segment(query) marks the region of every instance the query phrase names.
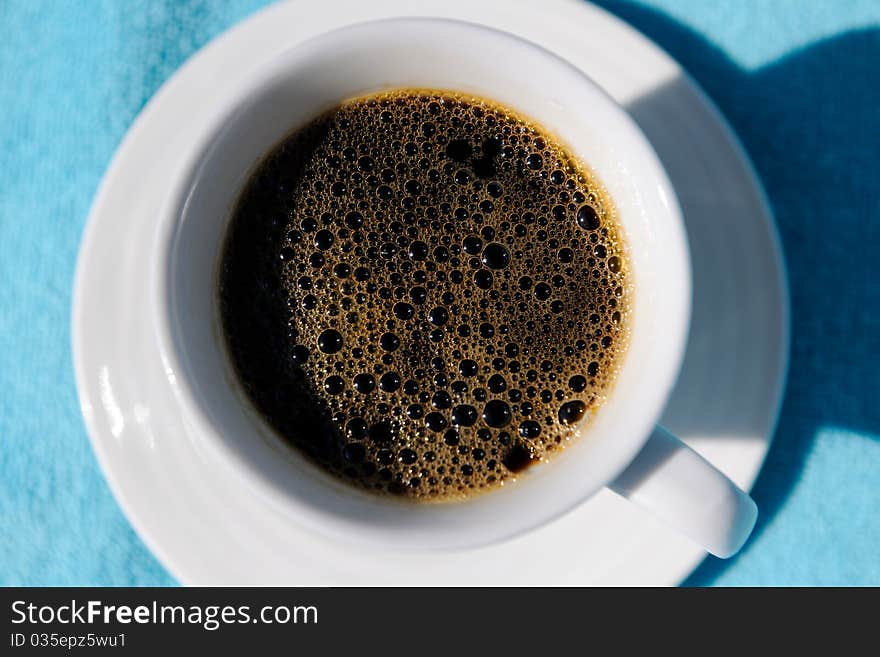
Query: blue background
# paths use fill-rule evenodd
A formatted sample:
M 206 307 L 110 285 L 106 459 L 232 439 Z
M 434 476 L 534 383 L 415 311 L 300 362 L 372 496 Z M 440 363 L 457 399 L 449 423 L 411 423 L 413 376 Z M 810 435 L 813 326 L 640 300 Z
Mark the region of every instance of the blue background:
M 754 537 L 740 555 L 727 562 L 709 558 L 687 582 L 694 585 L 880 584 L 880 284 L 877 279 L 880 244 L 880 8 L 879 0 L 645 0 L 641 2 L 603 0 L 599 3 L 646 33 L 682 63 L 720 107 L 745 145 L 767 190 L 780 227 L 792 287 L 793 346 L 790 378 L 775 442 L 753 494 L 763 512 Z M 165 79 L 200 46 L 264 4 L 263 0 L 175 1 L 1 0 L 0 5 L 0 585 L 159 585 L 175 583 L 132 532 L 100 475 L 79 414 L 71 366 L 69 327 L 72 279 L 79 240 L 92 197 L 111 156 L 136 114 Z

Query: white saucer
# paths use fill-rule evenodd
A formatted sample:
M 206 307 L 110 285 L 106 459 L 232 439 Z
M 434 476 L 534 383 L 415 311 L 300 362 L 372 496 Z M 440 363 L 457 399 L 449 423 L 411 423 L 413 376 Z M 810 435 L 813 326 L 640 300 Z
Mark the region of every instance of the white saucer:
M 130 130 L 107 173 L 94 204 L 82 245 L 74 299 L 73 340 L 77 381 L 83 414 L 99 461 L 119 503 L 146 544 L 181 582 L 193 584 L 384 585 L 498 585 L 679 584 L 706 554 L 606 490 L 551 525 L 500 545 L 446 555 L 395 554 L 338 545 L 286 521 L 240 486 L 221 476 L 188 440 L 145 311 L 148 252 L 158 210 L 191 144 L 191 128 L 229 91 L 237 77 L 307 37 L 354 22 L 400 15 L 444 16 L 483 23 L 521 35 L 558 53 L 580 67 L 631 111 L 657 149 L 679 194 L 689 233 L 695 280 L 694 318 L 684 368 L 662 422 L 747 490 L 756 478 L 772 437 L 785 375 L 788 350 L 788 301 L 779 247 L 769 210 L 753 171 L 723 120 L 673 60 L 632 28 L 591 5 L 565 0 L 440 0 L 420 3 L 416 10 L 408 0 L 338 0 L 323 3 L 296 0 L 266 9 L 209 44 L 181 68 L 150 102 Z

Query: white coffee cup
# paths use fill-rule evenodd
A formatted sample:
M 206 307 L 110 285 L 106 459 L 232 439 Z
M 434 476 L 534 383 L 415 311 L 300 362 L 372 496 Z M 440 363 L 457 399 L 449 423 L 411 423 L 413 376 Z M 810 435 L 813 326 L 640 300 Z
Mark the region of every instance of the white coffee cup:
M 630 117 L 582 72 L 551 53 L 520 38 L 485 27 L 450 20 L 405 18 L 365 23 L 330 32 L 290 49 L 251 73 L 227 106 L 213 108 L 212 119 L 205 123 L 158 220 L 152 275 L 155 328 L 164 364 L 186 419 L 188 438 L 196 442 L 204 456 L 296 522 L 341 541 L 377 543 L 388 549 L 461 549 L 507 539 L 548 522 L 581 504 L 605 485 L 640 505 L 715 555 L 725 557 L 737 552 L 752 530 L 757 512 L 753 501 L 720 472 L 656 424 L 673 386 L 683 355 L 689 319 L 691 286 L 686 236 L 674 191 L 653 149 Z M 583 434 L 545 464 L 535 465 L 500 489 L 457 503 L 416 504 L 362 492 L 320 469 L 274 434 L 245 399 L 228 360 L 219 323 L 217 280 L 222 238 L 238 196 L 257 162 L 290 131 L 349 97 L 382 90 L 415 87 L 460 91 L 496 100 L 535 120 L 559 138 L 598 176 L 615 204 L 628 246 L 634 281 L 632 340 L 608 401 L 578 431 Z

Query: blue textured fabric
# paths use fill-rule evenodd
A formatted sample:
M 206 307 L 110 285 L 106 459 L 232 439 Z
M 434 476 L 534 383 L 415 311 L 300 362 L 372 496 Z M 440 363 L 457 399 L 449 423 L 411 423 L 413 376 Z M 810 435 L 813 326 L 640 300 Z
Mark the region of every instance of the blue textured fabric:
M 642 30 L 677 58 L 713 98 L 741 138 L 764 182 L 779 223 L 792 285 L 793 347 L 790 378 L 776 439 L 753 494 L 763 512 L 755 536 L 739 556 L 728 562 L 710 559 L 687 581 L 694 585 L 791 584 L 880 584 L 880 402 L 880 287 L 874 279 L 880 231 L 880 4 L 874 0 L 717 0 L 645 0 L 641 2 L 603 0 L 599 3 Z M 78 1 L 6 0 L 0 3 L 0 585 L 158 585 L 174 583 L 129 527 L 100 475 L 79 415 L 71 368 L 69 325 L 72 278 L 79 239 L 91 199 L 114 150 L 134 117 L 162 82 L 201 45 L 263 4 L 264 0 L 184 1 L 180 0 Z

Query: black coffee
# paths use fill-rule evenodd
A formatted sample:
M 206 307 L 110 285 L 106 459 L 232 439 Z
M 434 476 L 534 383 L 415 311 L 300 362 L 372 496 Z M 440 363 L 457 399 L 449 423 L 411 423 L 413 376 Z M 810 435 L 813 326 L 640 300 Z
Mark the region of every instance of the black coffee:
M 458 498 L 504 483 L 531 464 L 547 458 L 576 435 L 575 424 L 603 403 L 627 345 L 631 278 L 613 208 L 593 178 L 551 134 L 505 108 L 485 100 L 448 92 L 404 90 L 348 101 L 285 139 L 258 167 L 242 195 L 227 234 L 220 284 L 222 321 L 231 358 L 247 394 L 264 418 L 278 433 L 332 473 L 360 486 L 423 500 Z

